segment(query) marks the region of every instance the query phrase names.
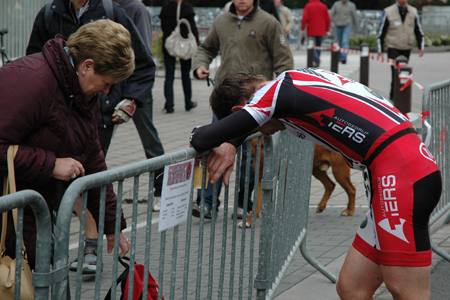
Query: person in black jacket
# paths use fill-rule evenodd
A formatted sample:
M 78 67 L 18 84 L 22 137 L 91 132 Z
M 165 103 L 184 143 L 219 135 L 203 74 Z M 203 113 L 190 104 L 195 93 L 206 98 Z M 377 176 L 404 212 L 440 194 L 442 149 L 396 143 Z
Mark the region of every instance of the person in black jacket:
M 176 58 L 170 55 L 167 51 L 164 46 L 166 40 L 177 26 L 177 9 L 180 4 L 180 12 L 179 19 L 188 19 L 192 32 L 198 42 L 199 37 L 198 32 L 194 19 L 195 13 L 191 5 L 180 0 L 171 0 L 167 5 L 162 8 L 159 16 L 161 20 L 161 28 L 163 32 L 163 37 L 162 48 L 164 57 L 164 61 L 166 76 L 165 74 L 164 94 L 166 99 L 165 110 L 168 113 L 174 113 L 174 93 L 173 88 Z M 192 92 L 190 74 L 192 59 L 187 60 L 179 59 L 181 67 L 181 73 L 183 90 L 185 98 L 185 110 L 189 111 L 197 106 L 197 102 L 191 100 L 192 96 Z M 184 24 L 180 26 L 181 34 L 185 39 L 188 35 L 188 29 Z

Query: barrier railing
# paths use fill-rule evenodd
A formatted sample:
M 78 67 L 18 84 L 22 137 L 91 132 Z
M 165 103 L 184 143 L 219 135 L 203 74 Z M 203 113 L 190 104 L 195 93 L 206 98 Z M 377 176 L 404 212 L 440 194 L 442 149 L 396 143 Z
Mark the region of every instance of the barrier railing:
M 101 238 L 104 232 L 105 194 L 107 184 L 114 183 L 118 194 L 116 232 L 120 229 L 120 213 L 126 204 L 122 205 L 123 182 L 127 177 L 134 180 L 131 229 L 130 274 L 132 274 L 135 262 L 144 263 L 146 275 L 150 269 L 159 285 L 159 292 L 167 299 L 194 299 L 253 298 L 256 290 L 256 299 L 271 299 L 297 248 L 301 247 L 302 253 L 309 262 L 334 282 L 337 278 L 307 253 L 305 242 L 313 152 L 313 144 L 299 139 L 282 132 L 277 148 L 269 137 L 265 139 L 264 179 L 260 182 L 263 191 L 262 218 L 254 222 L 251 228 L 238 229 L 236 217 L 228 221 L 229 205 L 236 216 L 240 170 L 236 170 L 236 184 L 233 197 L 229 187 L 224 188 L 223 215 L 213 216 L 210 222 L 203 217 L 195 219 L 191 215 L 194 190 L 191 189 L 187 221 L 158 233 L 152 210 L 153 193 L 148 193 L 148 203 L 138 203 L 139 183 L 140 176 L 146 174 L 153 178 L 153 172 L 165 166 L 192 159 L 199 154 L 192 148 L 77 179 L 68 188 L 62 199 L 55 226 L 54 269 L 68 272 L 69 256 L 69 240 L 73 209 L 78 196 L 82 194 L 82 213 L 80 219 L 78 258 L 82 262 L 84 251 L 84 239 L 87 197 L 88 190 L 97 187 L 101 187 L 99 234 Z M 69 285 L 67 273 L 62 276 L 53 276 L 52 299 L 65 299 L 69 288 L 75 296 L 74 299 L 88 298 L 103 299 L 101 293 L 114 286 L 119 270 L 117 259 L 119 251 L 117 234 L 112 255 L 103 255 L 103 237 L 98 240 L 97 270 L 93 282 L 82 277 L 80 264 L 76 275 L 72 273 Z M 146 213 L 145 219 L 138 224 L 138 212 L 142 212 L 144 208 Z M 153 180 L 148 181 L 148 191 L 153 191 Z M 217 195 L 214 195 L 213 211 L 217 205 Z M 116 300 L 117 291 L 113 289 L 111 296 Z M 236 164 L 241 164 L 239 155 Z M 260 160 L 257 150 L 256 161 Z
M 30 205 L 34 213 L 36 221 L 37 234 L 36 239 L 36 248 L 32 250 L 36 251 L 35 268 L 33 274 L 33 284 L 35 287 L 35 300 L 45 300 L 49 299 L 50 290 L 53 280 L 52 274 L 63 277 L 67 276 L 67 272 L 63 272 L 55 271 L 51 273 L 50 263 L 51 255 L 51 241 L 52 237 L 50 213 L 47 204 L 40 194 L 34 191 L 27 190 L 0 197 L 0 212 L 9 211 L 18 207 L 18 216 L 16 240 L 16 251 L 15 255 L 17 264 L 15 278 L 16 286 L 20 286 L 21 276 L 22 256 L 23 218 L 23 210 L 25 206 Z M 15 294 L 16 299 L 20 299 L 20 289 L 16 289 Z M 31 249 L 26 250 L 31 251 Z
M 450 215 L 445 216 L 448 212 L 450 208 L 450 186 L 449 188 L 450 172 L 449 162 L 450 156 L 449 122 L 450 106 L 450 80 L 446 80 L 441 82 L 426 86 L 423 96 L 422 110 L 430 112 L 425 117 L 432 127 L 429 149 L 435 158 L 437 163 L 441 170 L 442 174 L 443 189 L 441 199 L 431 216 L 429 224 L 432 229 L 429 231 L 434 231 L 434 228 L 438 228 L 444 223 L 450 223 Z M 450 262 L 450 255 L 446 252 L 439 248 L 436 244 L 432 243 L 432 249 L 437 253 Z
M 307 261 L 335 283 L 337 278 L 311 256 L 306 249 L 306 236 L 313 153 L 313 144 L 284 132 L 279 135 L 279 141 L 275 144 L 271 138 L 264 138 L 264 176 L 255 189 L 261 184 L 262 192 L 262 218 L 254 221 L 252 227 L 240 229 L 236 217 L 228 221 L 229 207 L 233 207 L 233 216 L 237 215 L 238 184 L 241 174 L 237 167 L 234 194 L 230 199 L 230 187 L 225 187 L 223 216 L 213 217 L 210 223 L 202 215 L 200 219 L 193 219 L 191 212 L 194 192 L 191 188 L 187 222 L 158 233 L 152 210 L 153 193 L 148 193 L 148 204 L 138 203 L 140 175 L 148 175 L 152 179 L 155 171 L 165 166 L 192 159 L 200 154 L 192 148 L 77 179 L 69 186 L 62 199 L 54 228 L 53 268 L 50 267 L 51 233 L 51 223 L 47 205 L 40 195 L 32 191 L 23 191 L 0 198 L 0 212 L 31 204 L 37 216 L 37 237 L 39 250 L 36 255 L 36 266 L 33 276 L 33 283 L 36 287 L 36 299 L 49 299 L 49 287 L 52 286 L 52 299 L 66 299 L 71 291 L 75 299 L 87 298 L 104 299 L 102 293 L 115 285 L 119 269 L 117 258 L 119 250 L 117 234 L 115 241 L 113 255 L 103 255 L 103 239 L 105 212 L 106 184 L 115 183 L 118 197 L 115 229 L 119 233 L 121 212 L 124 207 L 122 200 L 124 180 L 131 177 L 134 181 L 131 230 L 130 274 L 133 274 L 134 263 L 144 261 L 146 275 L 149 270 L 156 274 L 160 295 L 165 295 L 167 299 L 203 299 L 244 298 L 271 299 L 295 253 L 299 247 Z M 79 226 L 78 261 L 83 261 L 86 212 L 88 191 L 96 187 L 101 187 L 97 270 L 95 275 L 82 275 L 80 262 L 77 272 L 69 274 L 69 240 L 74 216 L 73 211 L 77 198 L 82 194 L 82 206 Z M 256 179 L 259 183 L 258 173 L 262 150 L 260 145 L 256 152 Z M 146 209 L 146 218 L 138 224 L 138 212 Z M 248 155 L 245 174 L 249 174 L 251 156 Z M 215 188 L 213 210 L 217 207 L 217 188 Z M 153 191 L 153 180 L 148 181 L 148 191 Z M 23 223 L 22 207 L 19 211 L 19 224 Z M 246 193 L 249 193 L 249 176 L 246 176 Z M 111 298 L 116 300 L 117 290 L 112 289 Z M 240 148 L 236 164 L 240 165 Z M 20 227 L 17 240 L 22 240 Z M 202 206 L 204 203 L 204 190 L 202 190 Z M 248 142 L 248 153 L 252 150 Z M 203 181 L 207 175 L 204 170 Z M 257 218 L 254 210 L 253 219 Z

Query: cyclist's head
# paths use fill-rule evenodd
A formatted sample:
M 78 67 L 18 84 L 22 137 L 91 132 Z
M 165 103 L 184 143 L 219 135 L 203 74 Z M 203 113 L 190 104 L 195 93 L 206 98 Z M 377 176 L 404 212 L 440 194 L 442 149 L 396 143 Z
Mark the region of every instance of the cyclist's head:
M 210 104 L 214 113 L 218 119 L 222 119 L 232 113 L 232 107 L 241 105 L 244 101 L 246 103 L 251 97 L 267 80 L 263 75 L 254 75 L 250 73 L 243 72 L 239 72 L 224 79 L 217 85 L 215 87 L 210 97 Z
M 123 80 L 129 77 L 133 73 L 135 66 L 133 48 L 132 50 L 131 36 L 128 30 L 120 24 L 107 19 L 101 19 L 87 24 L 81 27 L 67 39 L 66 46 L 69 48 L 68 53 L 72 56 L 76 69 L 87 59 L 92 59 L 95 63 L 94 68 L 95 74 L 114 77 L 118 80 Z

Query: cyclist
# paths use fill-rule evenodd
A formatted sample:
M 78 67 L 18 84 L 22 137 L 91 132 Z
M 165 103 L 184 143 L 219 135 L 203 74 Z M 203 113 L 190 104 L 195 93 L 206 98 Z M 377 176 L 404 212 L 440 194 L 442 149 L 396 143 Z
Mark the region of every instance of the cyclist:
M 191 137 L 191 145 L 200 152 L 214 148 L 208 157 L 210 179 L 213 183 L 225 172 L 224 181 L 227 185 L 233 166 L 236 149 L 249 133 L 257 129 L 267 136 L 284 129 L 301 138 L 313 141 L 342 154 L 350 166 L 364 171 L 365 184 L 371 206 L 365 221 L 361 224 L 341 270 L 337 287 L 339 296 L 343 299 L 372 299 L 375 292 L 383 282 L 395 299 L 430 299 L 431 250 L 428 223 L 429 217 L 441 196 L 441 178 L 439 169 L 433 157 L 416 133 L 408 119 L 385 99 L 364 85 L 329 71 L 314 69 L 304 69 L 284 72 L 273 81 L 267 81 L 262 76 L 240 73 L 225 79 L 214 88 L 210 101 L 213 111 L 220 121 L 209 125 L 194 128 Z

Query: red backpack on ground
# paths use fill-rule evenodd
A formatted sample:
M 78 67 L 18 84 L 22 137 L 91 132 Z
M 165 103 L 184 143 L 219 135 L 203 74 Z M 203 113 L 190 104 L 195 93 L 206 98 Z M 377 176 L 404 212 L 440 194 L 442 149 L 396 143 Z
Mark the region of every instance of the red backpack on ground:
M 120 282 L 122 294 L 120 298 L 122 300 L 142 300 L 142 296 L 144 287 L 144 266 L 141 264 L 134 264 L 134 275 L 133 298 L 131 299 L 128 298 L 129 288 L 129 272 L 130 268 L 128 264 L 123 261 L 124 259 L 130 261 L 129 257 L 119 258 L 119 262 L 126 268 L 117 279 L 117 286 Z M 148 275 L 147 296 L 147 300 L 158 300 L 158 285 L 152 276 L 149 271 Z M 111 292 L 112 286 L 111 288 L 106 295 L 105 300 L 111 300 Z M 161 298 L 164 300 L 164 297 Z

